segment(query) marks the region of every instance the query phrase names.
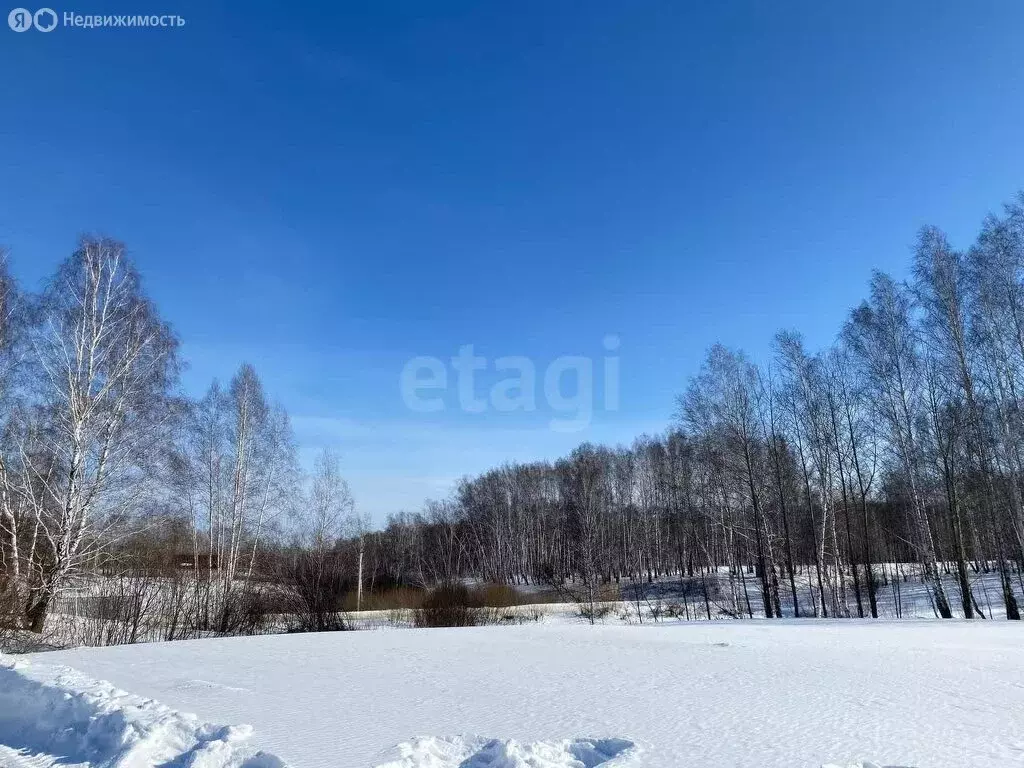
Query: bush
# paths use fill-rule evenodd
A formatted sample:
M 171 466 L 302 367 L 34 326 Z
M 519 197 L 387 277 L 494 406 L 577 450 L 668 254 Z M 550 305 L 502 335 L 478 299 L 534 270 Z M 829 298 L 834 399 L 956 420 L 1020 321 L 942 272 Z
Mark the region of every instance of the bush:
M 483 617 L 473 603 L 473 595 L 466 586 L 456 583 L 441 584 L 430 592 L 419 609 L 414 612 L 414 627 L 461 627 L 477 625 Z
M 484 584 L 472 588 L 457 582 L 448 582 L 439 585 L 429 592 L 421 592 L 421 603 L 412 612 L 414 627 L 454 627 L 506 623 L 522 623 L 528 620 L 539 621 L 539 613 L 525 617 L 513 609 L 536 602 L 535 595 L 523 595 L 511 586 L 503 584 Z
M 613 606 L 602 603 L 582 603 L 578 605 L 579 611 L 579 617 L 593 623 L 604 619 L 613 612 Z
M 340 612 L 343 607 L 343 599 L 351 587 L 342 562 L 335 552 L 323 553 L 307 553 L 297 558 L 291 570 L 290 579 L 296 603 L 292 621 L 288 628 L 288 632 L 306 632 L 339 631 L 348 629 Z
M 243 588 L 233 589 L 223 601 L 219 618 L 218 633 L 226 635 L 255 635 L 264 633 L 269 628 L 269 621 L 273 608 L 273 601 L 268 593 L 252 584 L 248 584 Z

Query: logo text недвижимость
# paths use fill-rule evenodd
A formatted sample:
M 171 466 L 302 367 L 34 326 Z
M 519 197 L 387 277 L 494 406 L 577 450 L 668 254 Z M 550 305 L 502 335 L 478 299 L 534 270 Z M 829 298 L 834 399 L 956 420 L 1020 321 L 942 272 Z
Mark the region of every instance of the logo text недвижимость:
M 8 13 L 8 25 L 14 32 L 25 32 L 33 29 L 43 32 L 51 32 L 59 26 L 87 29 L 92 28 L 176 28 L 185 26 L 185 18 L 176 14 L 119 15 L 109 14 L 81 14 L 71 11 L 66 11 L 59 15 L 56 11 L 50 8 L 41 8 L 35 11 L 24 8 L 15 8 Z

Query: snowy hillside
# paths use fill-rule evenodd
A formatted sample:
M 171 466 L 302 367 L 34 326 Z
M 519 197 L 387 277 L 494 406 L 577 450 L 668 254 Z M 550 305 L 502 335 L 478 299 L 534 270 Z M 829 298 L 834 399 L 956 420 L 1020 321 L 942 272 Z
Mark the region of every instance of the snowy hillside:
M 534 625 L 464 629 L 283 635 L 73 650 L 33 656 L 27 670 L 6 671 L 0 707 L 0 740 L 18 749 L 61 750 L 81 760 L 81 695 L 38 697 L 38 689 L 15 679 L 47 679 L 43 665 L 65 664 L 137 696 L 95 698 L 89 706 L 122 707 L 130 727 L 113 733 L 147 742 L 156 755 L 161 733 L 178 742 L 178 755 L 207 739 L 222 742 L 243 731 L 205 730 L 200 721 L 253 725 L 248 761 L 257 747 L 298 768 L 520 768 L 649 766 L 653 768 L 747 766 L 787 768 L 860 763 L 921 768 L 973 768 L 1024 764 L 1024 661 L 1019 628 L 1014 623 L 916 622 L 905 623 L 738 621 L 651 626 Z M 199 716 L 171 718 L 164 707 L 135 697 L 151 697 L 176 710 Z M 92 765 L 143 766 L 148 762 L 109 762 L 109 750 Z M 82 677 L 64 676 L 62 686 L 91 690 Z M 56 720 L 68 724 L 64 737 L 48 737 Z M 243 758 L 232 763 L 168 762 L 172 765 L 229 765 Z

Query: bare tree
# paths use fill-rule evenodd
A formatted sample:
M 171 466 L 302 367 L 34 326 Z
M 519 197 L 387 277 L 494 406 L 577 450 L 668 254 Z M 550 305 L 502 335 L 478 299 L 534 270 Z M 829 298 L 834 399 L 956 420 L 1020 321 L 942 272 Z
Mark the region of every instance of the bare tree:
M 270 533 L 298 501 L 298 471 L 290 422 L 283 408 L 269 404 L 255 368 L 244 363 L 225 391 L 215 382 L 204 398 L 193 407 L 183 453 L 184 498 L 195 526 L 193 553 L 203 624 L 223 631 L 255 575 L 261 547 Z M 197 580 L 201 574 L 205 576 L 203 585 Z
M 580 586 L 576 599 L 583 608 L 583 615 L 593 624 L 600 615 L 601 549 L 602 516 L 608 500 L 608 489 L 604 481 L 607 459 L 603 451 L 585 444 L 575 450 L 569 458 L 559 462 L 556 466 L 568 517 L 572 548 L 573 571 L 578 575 Z
M 23 408 L 16 386 L 16 378 L 25 359 L 26 325 L 27 321 L 25 299 L 8 271 L 7 252 L 0 248 L 0 625 L 7 623 L 17 624 L 26 599 L 23 561 L 27 553 L 20 548 L 19 541 L 26 536 L 23 528 L 27 525 L 25 499 L 19 488 L 17 451 L 12 450 L 17 428 L 14 413 Z M 12 618 L 7 622 L 2 621 L 5 612 Z
M 765 616 L 772 619 L 776 614 L 778 588 L 771 540 L 772 536 L 762 500 L 764 450 L 759 438 L 761 427 L 755 401 L 758 384 L 756 369 L 744 356 L 717 345 L 709 352 L 704 368 L 680 401 L 680 414 L 685 424 L 691 428 L 721 438 L 722 454 L 738 482 L 734 489 L 745 493 L 752 518 L 758 577 L 760 581 Z
M 174 409 L 170 394 L 178 373 L 176 338 L 141 289 L 139 278 L 122 244 L 106 239 L 84 238 L 76 252 L 60 268 L 39 302 L 37 323 L 31 340 L 36 384 L 31 407 L 19 432 L 20 495 L 24 498 L 39 536 L 34 550 L 26 616 L 33 631 L 41 631 L 50 603 L 76 569 L 108 544 L 115 526 L 128 516 L 141 512 L 151 465 L 165 443 Z
M 911 302 L 908 292 L 884 273 L 875 273 L 871 282 L 871 299 L 854 311 L 844 330 L 844 337 L 864 369 L 866 377 L 874 391 L 876 407 L 888 428 L 889 441 L 899 458 L 910 495 L 911 511 L 917 534 L 915 543 L 926 583 L 930 590 L 937 614 L 946 619 L 952 616 L 944 588 L 939 577 L 932 524 L 922 493 L 922 457 L 918 428 L 923 405 L 923 371 L 918 342 L 910 317 Z

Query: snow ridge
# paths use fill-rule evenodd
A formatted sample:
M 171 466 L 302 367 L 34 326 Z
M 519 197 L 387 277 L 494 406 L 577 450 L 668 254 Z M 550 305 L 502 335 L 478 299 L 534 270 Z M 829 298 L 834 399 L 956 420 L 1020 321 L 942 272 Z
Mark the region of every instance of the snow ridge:
M 220 726 L 202 722 L 195 715 L 177 712 L 155 701 L 126 693 L 105 682 L 92 680 L 70 668 L 31 664 L 0 656 L 0 742 L 23 756 L 24 765 L 86 764 L 94 768 L 146 768 L 159 765 L 168 768 L 287 768 L 277 756 L 252 750 L 246 743 L 253 731 L 249 725 Z
M 395 747 L 388 761 L 378 764 L 375 768 L 590 768 L 624 766 L 636 753 L 634 742 L 623 739 L 583 739 L 548 742 L 521 743 L 514 740 L 491 739 L 469 736 L 450 737 L 419 737 Z

